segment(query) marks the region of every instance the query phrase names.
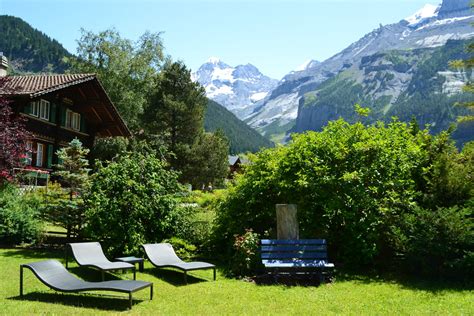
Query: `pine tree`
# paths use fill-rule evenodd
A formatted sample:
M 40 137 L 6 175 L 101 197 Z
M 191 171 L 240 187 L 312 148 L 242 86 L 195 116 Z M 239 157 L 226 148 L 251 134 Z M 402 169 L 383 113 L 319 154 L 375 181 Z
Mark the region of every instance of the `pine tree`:
M 204 132 L 203 124 L 204 118 L 204 114 L 207 104 L 207 99 L 203 88 L 198 84 L 191 80 L 190 72 L 182 62 L 174 62 L 166 64 L 159 76 L 155 90 L 147 107 L 142 118 L 147 133 L 153 135 L 160 135 L 171 152 L 169 159 L 170 165 L 176 170 L 182 171 L 189 169 L 190 165 L 195 163 L 195 158 L 192 157 L 193 147 Z M 189 182 L 189 179 L 183 174 L 180 180 L 184 182 Z
M 47 206 L 45 214 L 48 220 L 66 228 L 68 240 L 73 235 L 80 235 L 84 222 L 84 207 L 82 195 L 89 185 L 89 173 L 90 169 L 87 168 L 89 164 L 85 158 L 90 150 L 82 147 L 82 143 L 76 138 L 70 142 L 68 147 L 60 149 L 56 153 L 62 162 L 55 167 L 59 169 L 52 174 L 58 176 L 61 182 L 64 186 L 65 190 L 57 192 L 52 192 L 53 196 L 52 199 L 54 202 Z

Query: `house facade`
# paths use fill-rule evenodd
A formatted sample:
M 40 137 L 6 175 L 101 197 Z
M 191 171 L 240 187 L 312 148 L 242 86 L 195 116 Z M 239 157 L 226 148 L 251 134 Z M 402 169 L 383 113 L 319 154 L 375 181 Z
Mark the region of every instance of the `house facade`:
M 28 143 L 27 164 L 40 169 L 50 170 L 54 164 L 58 164 L 58 159 L 55 153 L 59 148 L 64 147 L 74 138 L 78 138 L 85 147 L 92 147 L 95 137 L 122 136 L 131 136 L 130 132 L 95 74 L 46 74 L 34 75 L 6 76 L 7 61 L 5 57 L 1 55 L 0 70 L 0 76 L 6 77 L 5 82 L 0 89 L 0 94 L 7 96 L 12 101 L 11 106 L 15 113 L 26 118 L 26 127 L 33 137 Z

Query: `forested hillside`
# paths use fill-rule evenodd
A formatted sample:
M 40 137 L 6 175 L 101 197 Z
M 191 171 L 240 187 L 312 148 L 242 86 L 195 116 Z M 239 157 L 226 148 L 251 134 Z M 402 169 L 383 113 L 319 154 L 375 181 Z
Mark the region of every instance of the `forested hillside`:
M 42 32 L 32 27 L 20 18 L 6 15 L 0 15 L 0 50 L 9 60 L 14 72 L 49 72 L 62 73 L 67 68 L 62 58 L 71 54 L 59 43 Z
M 205 118 L 204 126 L 207 131 L 214 131 L 218 129 L 222 130 L 229 140 L 230 144 L 230 152 L 233 154 L 250 151 L 251 152 L 255 152 L 264 147 L 273 147 L 273 143 L 259 134 L 259 133 L 237 118 L 236 116 L 219 104 L 211 100 L 209 100 Z

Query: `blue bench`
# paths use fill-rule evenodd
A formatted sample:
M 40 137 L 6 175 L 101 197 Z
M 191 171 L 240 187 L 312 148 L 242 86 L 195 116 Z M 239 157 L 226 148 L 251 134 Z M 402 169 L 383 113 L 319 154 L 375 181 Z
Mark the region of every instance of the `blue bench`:
M 328 262 L 326 239 L 281 240 L 262 239 L 261 242 L 261 255 L 262 263 L 267 271 L 275 276 L 285 273 L 288 274 L 294 273 L 301 274 L 316 274 L 320 277 L 320 281 L 324 282 L 327 276 L 331 276 L 334 269 L 334 264 Z

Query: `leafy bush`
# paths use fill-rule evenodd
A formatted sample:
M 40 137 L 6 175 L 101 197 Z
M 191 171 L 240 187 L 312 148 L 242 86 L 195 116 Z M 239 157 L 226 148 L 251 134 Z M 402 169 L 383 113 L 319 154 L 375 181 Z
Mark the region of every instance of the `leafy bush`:
M 297 204 L 301 238 L 324 238 L 328 239 L 330 259 L 354 267 L 373 266 L 387 267 L 399 253 L 405 256 L 407 266 L 413 259 L 409 253 L 416 253 L 405 246 L 409 238 L 425 239 L 423 231 L 402 225 L 405 217 L 425 209 L 433 213 L 432 217 L 414 218 L 418 227 L 449 215 L 455 223 L 459 223 L 453 212 L 445 211 L 439 207 L 450 208 L 458 204 L 461 210 L 473 194 L 472 164 L 474 151 L 469 148 L 459 155 L 447 133 L 434 137 L 425 130 L 419 131 L 414 126 L 396 121 L 386 124 L 379 122 L 371 127 L 357 123 L 352 125 L 342 120 L 330 122 L 322 132 L 310 132 L 294 136 L 289 145 L 263 151 L 251 158 L 252 162 L 217 207 L 216 229 L 213 234 L 217 248 L 224 253 L 229 252 L 228 258 L 233 258 L 235 251 L 232 244 L 233 236 L 250 227 L 257 235 L 269 231 L 270 236 L 275 237 L 275 204 L 284 203 Z M 449 234 L 444 242 L 457 249 L 464 249 L 465 244 L 457 242 L 453 234 Z M 436 229 L 440 234 L 456 229 L 439 224 Z M 467 253 L 455 250 L 454 257 L 459 258 Z M 466 237 L 467 226 L 457 226 L 458 231 L 463 229 Z M 448 257 L 443 255 L 439 259 L 447 264 Z
M 397 249 L 403 257 L 404 268 L 413 273 L 425 275 L 447 275 L 465 278 L 473 275 L 474 233 L 473 209 L 474 205 L 474 199 L 470 205 L 463 208 L 455 207 L 432 210 L 417 207 L 413 212 L 403 214 L 399 227 L 402 235 Z
M 180 238 L 175 237 L 171 237 L 173 238 L 163 240 L 162 242 L 165 243 L 170 243 L 178 256 L 179 257 L 183 260 L 188 260 L 193 259 L 195 255 L 197 250 L 196 246 L 195 246 Z
M 1 243 L 8 244 L 13 244 L 28 243 L 38 241 L 42 233 L 42 223 L 39 217 L 39 210 L 41 201 L 37 194 L 31 193 L 22 194 L 17 188 L 12 185 L 7 185 L 0 188 L 0 237 Z
M 176 195 L 181 191 L 176 172 L 166 170 L 165 162 L 157 159 L 152 155 L 144 155 L 137 152 L 128 156 L 122 156 L 105 166 L 99 165 L 97 173 L 92 176 L 92 183 L 90 191 L 85 197 L 87 230 L 90 237 L 102 241 L 104 246 L 113 254 L 138 254 L 142 243 L 159 242 L 164 239 L 185 234 L 185 230 L 189 229 L 188 209 L 179 207 Z

